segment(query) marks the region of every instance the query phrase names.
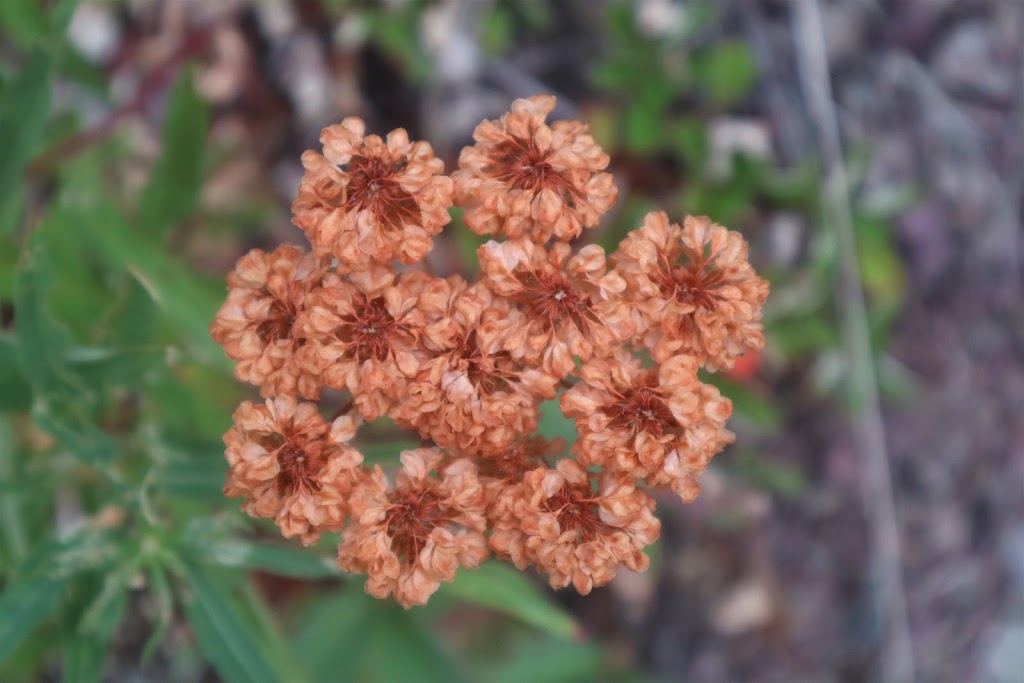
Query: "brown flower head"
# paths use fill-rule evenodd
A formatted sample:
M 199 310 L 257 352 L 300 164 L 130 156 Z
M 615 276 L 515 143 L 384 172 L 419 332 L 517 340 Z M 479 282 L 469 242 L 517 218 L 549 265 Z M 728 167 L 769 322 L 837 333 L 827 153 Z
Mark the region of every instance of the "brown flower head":
M 307 342 L 301 351 L 299 363 L 310 372 L 321 375 L 325 384 L 334 389 L 348 389 L 353 395 L 357 409 L 364 418 L 372 420 L 389 411 L 402 396 L 409 378 L 416 376 L 427 353 L 422 340 L 430 323 L 436 323 L 438 316 L 430 315 L 439 305 L 430 303 L 431 296 L 445 298 L 449 284 L 418 269 L 410 270 L 397 275 L 390 266 L 375 266 L 344 277 L 329 273 L 324 279 L 324 286 L 312 293 L 296 326 Z
M 493 504 L 506 488 L 518 485 L 526 473 L 538 468 L 549 467 L 562 454 L 566 451 L 567 443 L 562 437 L 551 440 L 536 434 L 527 436 L 520 436 L 505 450 L 485 455 L 479 459 L 480 479 L 484 483 L 489 503 Z M 491 508 L 488 516 L 493 516 Z
M 510 324 L 511 305 L 502 298 L 495 298 L 487 288 L 478 284 L 471 287 L 453 290 L 443 326 L 433 340 L 436 356 L 423 364 L 417 378 L 409 383 L 408 390 L 395 417 L 401 422 L 412 426 L 439 445 L 469 455 L 501 452 L 513 442 L 517 435 L 530 433 L 536 430 L 539 400 L 554 398 L 557 378 L 538 369 L 525 366 L 501 346 Z
M 453 188 L 451 179 L 443 175 L 443 162 L 435 157 L 428 142 L 409 142 L 406 131 L 398 129 L 388 134 L 386 142 L 376 135 L 364 136 L 365 124 L 359 118 L 351 117 L 322 131 L 323 155 L 309 150 L 301 156 L 305 172 L 292 208 L 294 223 L 304 231 L 318 253 L 331 254 L 337 258 L 339 272 L 364 268 L 372 263 L 383 264 L 395 259 L 407 264 L 421 261 L 432 247 L 432 239 L 450 220 L 448 209 L 452 202 Z
M 612 264 L 627 282 L 627 292 L 647 329 L 644 342 L 659 363 L 679 352 L 695 355 L 701 364 L 712 370 L 732 368 L 737 357 L 749 350 L 762 348 L 764 344 L 761 323 L 762 307 L 768 293 L 768 282 L 758 277 L 748 262 L 746 243 L 740 234 L 713 223 L 706 217 L 687 217 L 682 228 L 677 224 L 670 224 L 664 211 L 647 214 L 642 226 L 628 235 L 612 258 Z
M 515 306 L 510 322 L 511 333 L 504 339 L 504 346 L 515 358 L 532 362 L 539 360 L 544 371 L 563 379 L 575 368 L 574 355 L 585 361 L 594 355 L 605 356 L 636 331 L 629 306 L 620 298 L 626 284 L 616 271 L 606 272 L 605 252 L 599 245 L 588 245 L 572 257 L 568 243 L 555 242 L 549 249 L 524 239 L 500 243 L 492 241 L 480 247 L 478 252 L 485 283 L 497 294 L 510 300 Z
M 733 441 L 733 434 L 724 428 L 733 406 L 714 386 L 699 383 L 696 374 L 696 360 L 687 356 L 675 356 L 657 368 L 643 368 L 639 360 L 623 351 L 608 359 L 593 359 L 582 367 L 582 381 L 565 392 L 561 399 L 561 409 L 567 417 L 574 418 L 580 437 L 573 449 L 583 466 L 598 465 L 645 481 L 652 486 L 669 485 L 686 503 L 694 500 L 700 492 L 697 478 L 717 452 Z
M 301 365 L 295 363 L 295 354 L 304 341 L 295 334 L 294 324 L 309 292 L 320 285 L 323 267 L 315 257 L 292 245 L 281 245 L 271 253 L 256 248 L 240 259 L 235 268 L 227 277 L 229 293 L 210 326 L 210 333 L 214 340 L 224 347 L 226 355 L 236 362 L 235 374 L 238 379 L 260 386 L 262 396 L 291 395 L 296 393 L 308 398 L 318 398 L 322 386 L 319 377 L 306 371 Z
M 344 532 L 338 555 L 338 565 L 343 571 L 367 574 L 366 591 L 375 597 L 382 598 L 392 594 L 405 607 L 425 604 L 441 583 L 453 581 L 458 567 L 476 568 L 487 556 L 485 497 L 471 460 L 461 459 L 445 464 L 442 452 L 435 448 L 422 448 L 401 453 L 402 466 L 392 487 L 379 466 L 365 476 L 353 491 L 351 499 L 351 522 Z M 438 477 L 429 476 L 436 469 Z
M 589 474 L 577 461 L 562 459 L 555 468 L 539 468 L 527 473 L 520 484 L 505 490 L 496 504 L 497 516 L 490 542 L 492 549 L 511 560 L 522 570 L 531 564 L 547 574 L 552 588 L 564 588 L 571 582 L 580 594 L 587 595 L 593 587 L 608 583 L 621 565 L 635 571 L 644 571 L 650 564 L 642 549 L 655 541 L 660 534 L 660 522 L 653 516 L 654 500 L 636 486 L 628 475 L 607 473 L 600 476 L 598 490 L 594 491 Z
M 245 496 L 242 509 L 255 518 L 273 518 L 285 537 L 299 536 L 304 544 L 314 544 L 322 531 L 337 531 L 341 529 L 348 513 L 347 499 L 362 455 L 347 444 L 356 431 L 356 422 L 349 416 L 339 417 L 331 426 L 322 418 L 315 403 L 298 403 L 292 397 L 278 397 L 258 406 L 246 400 L 234 413 L 234 426 L 225 434 L 226 456 L 230 466 L 223 491 L 227 497 Z
M 600 217 L 614 204 L 617 194 L 611 174 L 599 172 L 607 167 L 610 159 L 595 143 L 584 124 L 576 121 L 561 121 L 548 125 L 544 121 L 555 105 L 555 97 L 548 95 L 536 95 L 513 103 L 512 110 L 496 121 L 483 121 L 474 132 L 475 146 L 464 148 L 459 158 L 459 170 L 453 173 L 457 205 L 465 207 L 465 224 L 479 234 L 503 234 L 511 238 L 525 237 L 543 244 L 553 238 L 567 241 L 579 235 L 583 227 L 595 227 Z

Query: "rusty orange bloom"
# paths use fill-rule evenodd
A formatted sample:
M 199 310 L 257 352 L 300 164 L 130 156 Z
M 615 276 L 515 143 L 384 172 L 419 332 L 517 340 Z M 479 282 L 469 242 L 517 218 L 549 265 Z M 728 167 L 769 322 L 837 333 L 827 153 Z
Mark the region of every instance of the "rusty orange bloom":
M 295 362 L 297 351 L 304 342 L 295 333 L 294 323 L 310 291 L 319 286 L 324 269 L 316 257 L 292 245 L 281 245 L 271 253 L 256 248 L 242 257 L 227 278 L 229 293 L 209 328 L 212 338 L 224 347 L 226 355 L 236 362 L 235 374 L 238 379 L 259 386 L 263 397 L 298 394 L 308 398 L 318 398 L 322 386 L 318 377 Z
M 401 397 L 410 377 L 415 377 L 428 354 L 421 340 L 430 322 L 429 307 L 420 302 L 447 288 L 447 283 L 418 269 L 406 271 L 398 275 L 390 266 L 376 266 L 342 277 L 332 273 L 325 276 L 323 286 L 311 293 L 296 326 L 306 343 L 299 353 L 299 363 L 310 372 L 321 376 L 326 386 L 351 392 L 357 409 L 364 418 L 372 420 L 388 412 Z
M 435 334 L 435 343 L 440 344 L 435 357 L 424 363 L 417 378 L 410 382 L 396 418 L 413 427 L 442 447 L 455 449 L 467 455 L 502 452 L 521 434 L 528 434 L 536 430 L 539 401 L 555 397 L 557 378 L 539 368 L 527 366 L 515 359 L 502 345 L 510 325 L 511 305 L 482 286 L 475 285 L 452 295 L 443 333 Z
M 548 94 L 514 101 L 511 111 L 495 121 L 483 121 L 474 132 L 475 146 L 463 148 L 459 161 L 459 170 L 453 173 L 457 205 L 465 207 L 464 221 L 469 228 L 480 234 L 502 234 L 510 238 L 524 237 L 543 244 L 552 238 L 566 241 L 578 236 L 583 228 L 594 227 L 600 218 L 615 202 L 617 191 L 610 174 L 601 172 L 608 166 L 609 158 L 594 141 L 584 124 L 576 121 L 561 121 L 548 125 L 544 121 L 555 105 L 555 98 Z
M 693 355 L 710 370 L 731 369 L 737 357 L 748 351 L 762 348 L 764 343 L 761 320 L 763 304 L 768 294 L 769 282 L 758 277 L 748 262 L 746 242 L 741 235 L 714 223 L 707 217 L 686 217 L 683 227 L 670 222 L 665 212 L 652 212 L 647 215 L 642 226 L 628 235 L 610 260 L 627 283 L 627 291 L 647 330 L 643 341 L 659 363 L 678 353 Z
M 494 503 L 506 488 L 517 485 L 526 473 L 537 468 L 549 467 L 566 451 L 567 443 L 563 438 L 548 439 L 538 434 L 519 437 L 503 451 L 486 454 L 478 460 L 481 481 L 485 484 L 489 503 Z M 493 517 L 492 510 L 489 509 L 488 515 Z
M 655 541 L 660 533 L 660 523 L 653 515 L 655 500 L 636 486 L 632 478 L 622 474 L 605 473 L 599 476 L 597 491 L 591 484 L 591 475 L 577 462 L 563 458 L 554 468 L 538 468 L 527 473 L 521 483 L 504 491 L 496 504 L 496 516 L 489 545 L 500 555 L 509 558 L 521 570 L 532 564 L 548 575 L 551 588 L 563 588 L 572 583 L 580 594 L 586 595 L 596 586 L 607 584 L 615 575 L 619 567 L 643 572 L 649 565 L 649 559 L 642 549 Z
M 338 566 L 345 571 L 367 575 L 366 591 L 374 597 L 383 598 L 393 594 L 396 600 L 405 607 L 424 604 L 441 584 L 453 580 L 459 567 L 476 569 L 489 553 L 486 538 L 486 500 L 473 463 L 465 458 L 445 463 L 443 452 L 435 448 L 422 448 L 401 453 L 402 466 L 392 487 L 379 465 L 363 477 L 351 495 L 351 522 L 344 532 L 338 555 Z
M 365 268 L 372 263 L 383 264 L 395 259 L 407 264 L 420 262 L 432 247 L 432 239 L 450 220 L 448 209 L 452 202 L 453 188 L 451 179 L 443 175 L 443 162 L 434 156 L 431 146 L 425 142 L 410 142 L 405 130 L 397 129 L 387 135 L 386 141 L 375 135 L 364 136 L 366 124 L 358 118 L 350 117 L 323 130 L 320 140 L 323 145 L 323 155 L 311 150 L 301 156 L 305 172 L 292 208 L 294 223 L 306 233 L 316 252 L 336 256 L 340 272 Z
M 544 371 L 563 379 L 575 368 L 574 355 L 585 361 L 594 355 L 605 356 L 636 332 L 636 327 L 631 318 L 631 310 L 621 297 L 626 285 L 619 273 L 606 271 L 605 251 L 598 245 L 588 245 L 572 256 L 569 244 L 557 242 L 547 248 L 526 240 L 499 242 L 491 241 L 481 247 L 478 252 L 485 283 L 497 294 L 510 300 L 515 306 L 510 322 L 511 333 L 505 338 L 504 345 L 517 360 L 537 359 Z
M 331 425 L 322 418 L 315 403 L 299 403 L 292 397 L 280 397 L 255 405 L 247 400 L 235 411 L 233 427 L 225 434 L 226 456 L 230 466 L 223 491 L 227 497 L 244 497 L 242 509 L 253 517 L 273 519 L 285 537 L 297 536 L 307 545 L 314 543 L 322 531 L 340 531 L 348 515 L 348 498 L 362 455 L 346 443 L 356 432 L 356 423 L 351 417 L 341 416 Z
M 561 399 L 561 408 L 566 417 L 574 418 L 580 437 L 572 449 L 583 466 L 597 465 L 643 480 L 650 486 L 670 486 L 686 503 L 696 499 L 699 493 L 697 478 L 714 456 L 733 440 L 734 435 L 724 427 L 732 411 L 731 401 L 721 396 L 716 387 L 698 382 L 696 360 L 688 356 L 674 356 L 658 367 L 644 368 L 638 359 L 624 351 L 608 359 L 593 359 L 581 368 L 582 380 L 564 393 Z

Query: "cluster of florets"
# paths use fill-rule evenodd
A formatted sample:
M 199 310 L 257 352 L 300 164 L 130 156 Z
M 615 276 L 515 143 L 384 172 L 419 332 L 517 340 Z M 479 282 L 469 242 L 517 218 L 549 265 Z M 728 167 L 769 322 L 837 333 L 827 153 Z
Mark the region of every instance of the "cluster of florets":
M 555 589 L 572 584 L 583 594 L 610 581 L 621 566 L 638 572 L 650 564 L 644 549 L 660 535 L 650 489 L 668 488 L 688 503 L 699 495 L 697 477 L 734 435 L 724 427 L 733 407 L 715 388 L 698 380 L 698 368 L 729 369 L 740 354 L 763 345 L 760 317 L 769 286 L 749 266 L 744 239 L 704 217 L 687 217 L 680 227 L 661 213 L 650 213 L 609 258 L 597 244 L 574 250 L 569 242 L 596 224 L 617 198 L 606 156 L 580 122 L 545 123 L 555 98 L 538 96 L 516 101 L 502 119 L 480 123 L 450 178 L 427 142 L 410 142 L 405 130 L 366 136 L 363 121 L 352 117 L 322 131 L 323 152 L 302 155 L 305 172 L 292 213 L 313 249 L 285 245 L 244 255 L 228 278 L 229 293 L 210 330 L 236 364 L 236 377 L 259 387 L 265 403 L 242 403 L 225 438 L 230 468 L 224 490 L 252 516 L 273 519 L 283 534 L 313 544 L 323 532 L 341 532 L 337 564 L 347 572 L 367 574 L 366 591 L 407 605 L 422 604 L 461 567 L 474 569 L 491 554 L 546 573 Z M 480 277 L 472 283 L 455 274 L 441 279 L 420 265 L 447 222 L 452 205 L 462 207 L 468 228 L 501 238 L 479 248 Z M 391 478 L 379 464 L 370 469 L 350 442 L 361 424 L 384 416 L 421 435 L 425 447 L 403 452 Z M 575 420 L 579 439 L 571 446 L 536 435 L 540 404 L 559 396 L 562 413 Z M 328 421 L 317 402 L 326 388 L 350 397 L 350 408 Z

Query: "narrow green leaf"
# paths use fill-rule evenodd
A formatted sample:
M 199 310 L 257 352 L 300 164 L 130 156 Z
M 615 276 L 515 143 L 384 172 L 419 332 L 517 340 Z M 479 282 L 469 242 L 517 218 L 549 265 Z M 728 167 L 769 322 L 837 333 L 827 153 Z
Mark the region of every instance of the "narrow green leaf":
M 0 25 L 16 44 L 23 48 L 41 40 L 47 36 L 49 27 L 43 5 L 39 0 L 4 0 L 0 5 Z
M 46 294 L 52 285 L 53 277 L 46 253 L 41 244 L 37 232 L 24 251 L 19 262 L 15 283 L 15 343 L 21 368 L 34 390 L 33 414 L 38 424 L 81 458 L 95 465 L 107 463 L 117 455 L 119 448 L 117 441 L 96 426 L 89 413 L 91 389 L 79 381 L 62 363 L 63 354 L 73 343 L 68 332 L 51 317 L 46 309 Z
M 124 570 L 107 575 L 101 589 L 83 613 L 75 631 L 70 636 L 65 646 L 63 680 L 78 683 L 97 682 L 101 680 L 111 641 L 121 621 L 127 603 L 129 574 Z
M 487 671 L 488 680 L 498 683 L 520 683 L 527 680 L 533 683 L 587 683 L 597 680 L 604 680 L 609 674 L 605 660 L 599 647 L 593 644 L 546 639 L 529 641 L 520 645 L 511 659 L 498 663 Z
M 250 630 L 248 624 L 231 603 L 226 589 L 216 584 L 203 568 L 188 561 L 185 565 L 185 578 L 190 592 L 185 601 L 185 610 L 188 621 L 192 627 L 199 647 L 210 662 L 227 681 L 236 682 L 248 681 L 269 682 L 278 680 L 278 676 L 265 657 L 259 640 Z
M 0 334 L 0 386 L 4 387 L 0 394 L 0 412 L 23 412 L 30 409 L 32 400 L 31 388 L 24 376 L 19 366 L 15 341 L 11 334 Z
M 22 514 L 22 502 L 19 496 L 11 494 L 0 494 L 0 526 L 6 550 L 6 556 L 16 561 L 24 556 L 28 548 L 28 534 Z M 19 472 L 15 458 L 15 445 L 10 423 L 6 416 L 0 415 L 0 482 L 13 482 L 17 480 Z
M 367 636 L 376 610 L 381 603 L 365 594 L 359 585 L 352 583 L 341 590 L 317 599 L 298 619 L 299 627 L 291 641 L 291 648 L 296 654 L 296 658 L 305 663 L 312 680 L 319 681 L 337 680 L 340 672 L 344 672 L 352 680 L 357 680 L 373 644 Z
M 374 677 L 384 683 L 407 683 L 412 680 L 421 683 L 455 683 L 466 679 L 451 658 L 442 648 L 432 633 L 410 612 L 403 609 L 394 603 L 382 601 L 374 611 L 375 646 L 372 661 Z
M 140 203 L 140 224 L 147 235 L 162 235 L 171 227 L 187 218 L 195 209 L 199 201 L 203 160 L 209 115 L 206 103 L 200 98 L 193 85 L 193 75 L 191 69 L 184 69 L 170 93 L 162 135 L 163 145 L 162 152 L 141 194 Z
M 521 572 L 506 564 L 493 561 L 484 563 L 477 571 L 461 570 L 453 583 L 443 585 L 440 590 L 449 595 L 504 612 L 538 628 L 560 637 L 569 638 L 577 632 L 577 624 L 570 615 L 549 601 L 539 589 Z
M 310 579 L 316 579 L 336 577 L 340 575 L 333 558 L 325 557 L 292 547 L 254 542 L 242 539 L 220 538 L 216 539 L 204 539 L 195 545 L 193 549 L 194 555 L 201 561 L 231 568 L 263 571 L 282 576 Z
M 62 599 L 63 589 L 68 579 L 54 579 L 35 577 L 11 582 L 0 596 L 0 661 L 4 660 L 31 632 L 40 623 L 54 611 Z
M 4 150 L 0 157 L 0 214 L 6 219 L 0 226 L 0 234 L 11 233 L 16 229 L 17 212 L 11 208 L 21 191 L 23 170 L 40 143 L 45 130 L 50 104 L 50 81 L 52 62 L 52 55 L 42 48 L 33 51 L 17 75 L 4 87 L 4 96 L 0 103 L 0 138 L 3 142 Z
M 156 605 L 156 615 L 149 636 L 144 644 L 140 658 L 140 663 L 143 667 L 148 663 L 153 654 L 162 643 L 171 625 L 174 615 L 173 593 L 165 571 L 162 567 L 152 566 L 149 572 L 149 587 Z

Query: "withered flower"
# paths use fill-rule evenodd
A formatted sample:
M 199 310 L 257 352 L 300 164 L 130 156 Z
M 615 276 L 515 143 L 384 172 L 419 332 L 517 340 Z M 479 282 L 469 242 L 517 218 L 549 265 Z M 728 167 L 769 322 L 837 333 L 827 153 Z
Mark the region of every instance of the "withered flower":
M 636 332 L 629 305 L 621 298 L 626 284 L 617 272 L 606 272 L 605 252 L 599 245 L 588 245 L 572 256 L 568 243 L 554 243 L 549 249 L 526 240 L 514 240 L 501 243 L 490 241 L 478 250 L 484 281 L 495 293 L 510 300 L 515 306 L 504 345 L 516 359 L 534 361 L 538 358 L 544 371 L 563 379 L 575 368 L 574 355 L 585 361 L 594 355 L 605 356 Z
M 430 297 L 445 296 L 448 283 L 417 269 L 407 271 L 397 276 L 390 266 L 376 266 L 343 277 L 333 273 L 324 276 L 324 286 L 310 293 L 305 310 L 296 323 L 299 333 L 307 340 L 296 362 L 310 372 L 321 376 L 327 387 L 351 391 L 357 409 L 364 418 L 372 420 L 388 412 L 402 396 L 409 378 L 416 375 L 427 355 L 422 339 L 429 325 L 438 320 L 430 318 L 429 311 L 438 308 L 428 304 Z
M 582 380 L 564 393 L 561 399 L 561 408 L 566 417 L 574 418 L 580 437 L 572 449 L 583 466 L 596 465 L 646 481 L 649 486 L 670 486 L 684 502 L 691 502 L 700 494 L 697 478 L 717 452 L 733 441 L 734 435 L 724 427 L 732 409 L 731 401 L 721 396 L 716 387 L 698 382 L 696 361 L 690 356 L 674 356 L 658 367 L 643 368 L 639 359 L 621 351 L 608 359 L 593 359 L 581 368 Z
M 649 565 L 649 559 L 642 550 L 658 538 L 661 524 L 653 515 L 654 499 L 636 487 L 633 479 L 624 474 L 606 473 L 599 476 L 599 488 L 594 491 L 589 473 L 577 462 L 563 458 L 554 468 L 539 468 L 526 473 L 521 483 L 503 491 L 495 506 L 496 514 L 490 545 L 499 554 L 510 559 L 521 570 L 532 564 L 548 575 L 551 588 L 564 588 L 571 582 L 580 594 L 586 595 L 596 586 L 604 585 L 612 579 L 620 566 L 636 571 L 644 571 Z
M 435 335 L 434 343 L 438 345 L 435 357 L 423 363 L 419 375 L 409 383 L 407 391 L 395 415 L 400 422 L 411 425 L 439 445 L 469 455 L 501 452 L 520 435 L 536 431 L 539 400 L 554 398 L 557 379 L 539 368 L 525 366 L 501 346 L 510 322 L 510 304 L 479 285 L 463 289 L 451 296 L 443 333 Z
M 310 291 L 319 286 L 324 269 L 317 257 L 291 245 L 281 245 L 271 253 L 256 248 L 239 259 L 235 268 L 227 277 L 228 295 L 210 326 L 210 333 L 213 339 L 224 347 L 226 355 L 236 362 L 235 374 L 238 379 L 259 386 L 263 397 L 298 394 L 307 398 L 318 398 L 322 385 L 319 378 L 295 362 L 295 355 L 303 342 L 294 329 L 294 323 Z
M 255 518 L 273 518 L 285 537 L 297 536 L 307 545 L 314 543 L 323 531 L 339 531 L 344 524 L 348 511 L 347 499 L 363 456 L 346 443 L 356 432 L 356 423 L 350 416 L 341 416 L 331 425 L 322 418 L 315 403 L 298 403 L 292 397 L 280 397 L 255 405 L 247 400 L 235 411 L 233 427 L 225 434 L 226 457 L 230 466 L 223 491 L 227 497 L 244 497 L 242 509 Z
M 420 262 L 432 247 L 432 239 L 450 220 L 448 209 L 452 202 L 453 188 L 451 179 L 443 175 L 443 162 L 435 157 L 428 142 L 411 143 L 405 130 L 397 129 L 387 135 L 386 141 L 375 135 L 364 136 L 366 124 L 358 118 L 350 117 L 323 130 L 320 140 L 323 145 L 323 155 L 309 149 L 302 157 L 305 174 L 292 207 L 294 223 L 304 231 L 318 253 L 334 255 L 340 272 L 365 268 L 372 263 L 383 264 L 395 259 L 407 264 Z
M 762 307 L 768 293 L 768 282 L 758 277 L 748 262 L 746 242 L 740 234 L 713 223 L 706 217 L 687 217 L 682 228 L 677 224 L 670 224 L 664 211 L 647 214 L 642 226 L 628 235 L 610 259 L 627 284 L 627 295 L 633 302 L 646 330 L 643 341 L 657 361 L 661 362 L 678 353 L 692 354 L 710 370 L 731 369 L 737 357 L 748 351 L 762 348 L 764 343 L 761 323 Z
M 405 607 L 424 604 L 442 583 L 453 581 L 459 566 L 474 569 L 489 555 L 486 538 L 485 497 L 472 461 L 461 459 L 446 463 L 442 451 L 435 448 L 422 448 L 401 453 L 402 466 L 392 487 L 379 465 L 361 479 L 351 495 L 351 522 L 344 532 L 338 555 L 338 565 L 343 571 L 368 575 L 365 590 L 374 597 L 383 598 L 391 594 Z M 436 469 L 438 477 L 429 476 Z
M 553 238 L 566 241 L 578 236 L 583 228 L 595 226 L 602 215 L 614 204 L 617 194 L 611 174 L 599 172 L 607 167 L 609 158 L 594 141 L 584 124 L 576 121 L 561 121 L 548 125 L 544 121 L 555 105 L 555 97 L 548 95 L 536 95 L 513 103 L 512 110 L 496 121 L 483 121 L 474 132 L 475 146 L 464 148 L 459 158 L 459 170 L 451 174 L 455 183 L 456 203 L 465 208 L 464 220 L 469 228 L 480 234 L 502 234 L 510 238 L 524 237 L 542 244 Z

